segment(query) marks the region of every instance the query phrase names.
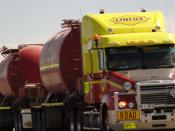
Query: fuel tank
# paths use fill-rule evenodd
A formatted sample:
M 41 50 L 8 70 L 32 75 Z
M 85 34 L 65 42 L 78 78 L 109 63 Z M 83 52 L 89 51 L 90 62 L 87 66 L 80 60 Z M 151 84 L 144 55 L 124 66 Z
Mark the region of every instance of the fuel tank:
M 20 47 L 17 49 L 8 49 L 6 50 L 2 53 L 5 57 L 5 59 L 1 61 L 0 66 L 0 93 L 5 96 L 22 96 L 23 90 L 24 85 L 28 83 L 39 83 L 41 82 L 39 70 L 39 59 L 41 51 L 43 46 L 41 45 L 26 45 L 28 46 Z
M 76 25 L 55 34 L 52 38 L 47 41 L 43 48 L 40 59 L 40 69 L 41 79 L 43 84 L 47 91 L 54 93 L 60 92 L 61 93 L 66 93 L 71 92 L 76 90 L 76 83 L 77 79 L 81 77 L 82 73 L 81 56 L 80 35 L 80 25 Z

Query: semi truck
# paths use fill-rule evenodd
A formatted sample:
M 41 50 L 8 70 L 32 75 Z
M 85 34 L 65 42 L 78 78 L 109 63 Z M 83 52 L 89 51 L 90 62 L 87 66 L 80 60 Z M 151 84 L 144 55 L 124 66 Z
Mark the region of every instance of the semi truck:
M 164 19 L 162 13 L 158 11 L 154 12 L 125 13 L 113 14 L 96 14 L 98 15 L 90 14 L 85 16 L 82 21 L 82 41 L 84 89 L 85 103 L 94 104 L 96 103 L 105 105 L 108 114 L 108 118 L 101 117 L 102 122 L 108 119 L 109 127 L 118 131 L 123 130 L 152 129 L 161 129 L 174 128 L 174 119 L 175 99 L 174 90 L 175 92 L 174 83 L 174 38 L 174 34 L 166 32 Z M 89 117 L 89 123 L 91 122 L 90 115 Z
M 12 102 L 14 106 L 12 110 L 14 125 L 16 131 L 30 130 L 37 131 L 52 131 L 57 130 L 74 131 L 91 130 L 108 131 L 113 130 L 117 131 L 128 130 L 166 129 L 175 128 L 174 122 L 175 118 L 175 73 L 174 69 L 175 57 L 175 38 L 174 34 L 167 32 L 165 28 L 165 24 L 163 15 L 160 11 L 148 12 L 142 12 L 118 13 L 112 13 L 88 14 L 83 17 L 81 22 L 74 20 L 64 20 L 62 26 L 63 30 L 57 33 L 46 42 L 38 55 L 36 65 L 31 69 L 39 69 L 32 72 L 26 69 L 20 72 L 24 74 L 22 78 L 23 80 L 21 86 L 13 88 L 14 84 L 10 84 L 10 87 L 1 85 L 7 85 L 7 71 L 3 73 L 3 68 L 0 68 L 0 76 L 1 80 L 0 91 L 3 97 L 11 96 L 15 97 Z M 26 89 L 33 91 L 34 95 L 33 99 L 29 99 L 28 93 L 24 93 Z M 15 91 L 20 93 L 5 94 L 4 92 L 8 89 L 18 89 Z M 28 51 L 28 56 L 36 51 Z M 24 66 L 30 69 L 29 63 Z M 32 54 L 30 62 L 35 58 Z M 5 62 L 1 61 L 0 67 Z M 30 72 L 30 75 L 24 72 Z M 5 61 L 10 58 L 8 56 Z

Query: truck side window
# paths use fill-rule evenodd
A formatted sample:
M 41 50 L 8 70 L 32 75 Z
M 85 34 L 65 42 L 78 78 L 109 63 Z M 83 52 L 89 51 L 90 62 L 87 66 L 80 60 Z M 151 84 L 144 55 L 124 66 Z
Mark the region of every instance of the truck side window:
M 175 64 L 175 47 L 172 47 L 171 52 L 173 63 L 174 66 Z
M 101 70 L 105 70 L 106 69 L 106 65 L 105 62 L 106 64 L 105 60 L 104 53 L 103 49 L 99 49 L 99 65 Z

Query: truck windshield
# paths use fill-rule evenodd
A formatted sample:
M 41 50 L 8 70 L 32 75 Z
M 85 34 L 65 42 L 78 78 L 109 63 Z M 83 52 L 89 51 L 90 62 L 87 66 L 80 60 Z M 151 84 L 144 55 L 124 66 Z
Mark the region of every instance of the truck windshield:
M 139 69 L 143 69 L 148 68 L 146 69 L 153 68 L 165 68 L 174 67 L 175 61 L 175 48 L 171 45 L 159 45 L 155 46 L 151 46 L 135 47 L 130 47 L 110 48 L 106 49 L 106 56 L 107 68 L 110 70 L 124 70 Z

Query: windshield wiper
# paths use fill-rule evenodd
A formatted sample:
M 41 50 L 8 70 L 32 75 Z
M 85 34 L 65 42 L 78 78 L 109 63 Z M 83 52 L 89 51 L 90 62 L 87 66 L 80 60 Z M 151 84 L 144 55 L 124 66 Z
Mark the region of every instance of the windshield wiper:
M 173 68 L 175 66 L 173 65 L 161 65 L 158 67 L 163 68 Z

